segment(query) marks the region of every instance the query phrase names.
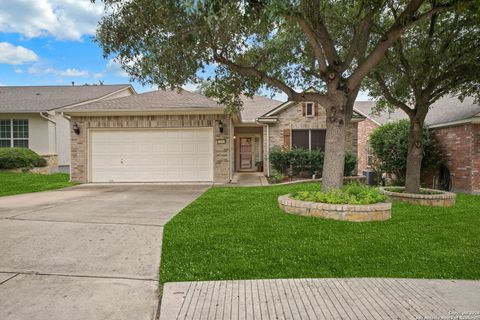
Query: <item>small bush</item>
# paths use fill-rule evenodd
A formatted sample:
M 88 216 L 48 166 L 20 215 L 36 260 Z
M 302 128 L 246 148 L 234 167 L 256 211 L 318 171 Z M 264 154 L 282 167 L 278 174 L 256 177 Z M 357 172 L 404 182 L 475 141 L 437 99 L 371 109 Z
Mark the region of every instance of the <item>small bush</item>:
M 274 183 L 274 184 L 278 183 L 283 182 L 286 176 L 284 174 L 280 173 L 277 173 L 273 175 L 269 178 L 270 183 Z
M 355 154 L 347 152 L 345 156 L 344 169 L 344 176 L 349 176 L 354 175 L 354 172 L 356 168 L 357 162 L 357 158 Z
M 392 186 L 390 187 L 386 187 L 384 188 L 386 191 L 400 193 L 406 193 L 406 191 L 404 187 Z M 420 194 L 429 195 L 431 195 L 444 194 L 445 192 L 433 190 L 429 190 L 421 188 L 420 190 Z
M 284 174 L 289 166 L 289 163 L 288 152 L 283 149 L 276 147 L 270 151 L 269 157 L 270 161 L 270 162 L 274 170 L 280 173 Z
M 38 167 L 43 167 L 47 165 L 46 160 L 32 150 L 25 148 L 0 148 L 0 169 L 13 169 L 17 168 Z
M 308 150 L 300 148 L 294 148 L 290 150 L 287 150 L 279 148 L 273 148 L 270 154 L 270 161 L 274 170 L 279 173 L 286 174 L 288 168 L 291 168 L 293 176 L 297 176 L 302 172 L 308 172 L 311 176 L 316 172 L 321 173 L 323 169 L 324 159 L 324 152 L 317 150 Z M 347 176 L 354 174 L 357 162 L 357 159 L 355 155 L 347 152 L 345 156 L 344 175 Z
M 372 204 L 386 201 L 386 196 L 380 192 L 377 188 L 370 187 L 359 183 L 351 183 L 344 186 L 340 189 L 333 189 L 327 192 L 313 191 L 304 191 L 296 192 L 291 195 L 291 198 L 296 200 L 316 202 L 332 204 Z

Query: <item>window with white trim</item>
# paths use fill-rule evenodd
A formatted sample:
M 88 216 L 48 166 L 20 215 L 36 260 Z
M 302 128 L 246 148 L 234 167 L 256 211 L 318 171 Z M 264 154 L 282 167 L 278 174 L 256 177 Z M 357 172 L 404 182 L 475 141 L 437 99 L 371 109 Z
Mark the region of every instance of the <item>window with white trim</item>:
M 314 115 L 314 104 L 312 103 L 306 103 L 306 116 L 309 117 L 313 117 Z
M 29 148 L 29 125 L 28 120 L 24 119 L 0 119 L 0 147 L 22 147 Z

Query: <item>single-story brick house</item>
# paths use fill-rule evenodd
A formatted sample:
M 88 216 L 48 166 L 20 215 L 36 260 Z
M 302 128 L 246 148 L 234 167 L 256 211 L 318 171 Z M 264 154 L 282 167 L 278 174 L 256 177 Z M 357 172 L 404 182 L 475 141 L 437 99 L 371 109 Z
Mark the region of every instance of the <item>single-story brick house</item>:
M 264 175 L 271 175 L 268 154 L 273 147 L 287 147 L 324 148 L 325 140 L 326 117 L 324 109 L 314 103 L 282 102 L 258 96 L 252 99 L 244 97 L 244 109 L 239 114 L 227 115 L 223 106 L 200 94 L 187 91 L 157 91 L 65 108 L 60 111 L 71 118 L 71 179 L 82 183 L 95 182 L 205 182 L 226 183 L 232 179 L 235 172 L 256 171 L 262 162 Z M 346 142 L 347 150 L 357 152 L 357 125 L 364 117 L 357 113 L 348 127 Z
M 443 161 L 448 170 L 452 191 L 480 194 L 480 105 L 475 103 L 473 98 L 466 98 L 462 103 L 457 97 L 445 97 L 433 104 L 426 119 L 426 124 L 432 129 L 440 150 Z M 378 114 L 372 114 L 372 109 L 375 105 L 375 102 L 356 102 L 355 110 L 367 118 L 358 125 L 358 173 L 371 169 L 373 156 L 368 144 L 368 136 L 375 128 L 388 122 L 408 118 L 400 109 L 393 112 L 384 111 Z M 442 172 L 435 171 L 422 173 L 422 183 L 427 187 L 435 187 Z
M 137 93 L 130 84 L 124 85 L 54 86 L 0 86 L 0 147 L 26 147 L 31 149 L 46 158 L 48 163 L 47 171 L 54 171 L 58 170 L 68 172 L 70 163 L 70 122 L 55 110 L 68 106 L 75 106 L 99 100 L 116 98 Z

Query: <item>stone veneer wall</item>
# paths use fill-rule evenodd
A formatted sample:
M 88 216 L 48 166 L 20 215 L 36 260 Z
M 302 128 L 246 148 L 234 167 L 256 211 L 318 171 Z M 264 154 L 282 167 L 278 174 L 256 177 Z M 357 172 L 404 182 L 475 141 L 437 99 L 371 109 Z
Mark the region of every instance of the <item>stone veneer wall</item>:
M 378 221 L 387 220 L 391 218 L 391 209 L 392 203 L 388 202 L 374 203 L 376 204 L 358 205 L 332 204 L 303 201 L 291 199 L 289 194 L 278 197 L 279 207 L 286 212 L 295 214 L 320 218 L 355 222 Z
M 72 116 L 71 122 L 71 126 L 76 122 L 80 128 L 80 135 L 76 135 L 71 128 L 71 179 L 77 182 L 84 183 L 88 182 L 88 129 L 103 128 L 184 128 L 207 127 L 213 127 L 214 137 L 214 182 L 221 183 L 229 182 L 230 174 L 230 152 L 229 143 L 231 130 L 229 116 L 224 114 L 207 114 L 203 115 L 161 115 L 139 116 Z M 217 121 L 223 120 L 224 129 L 223 133 L 219 133 Z M 226 144 L 217 144 L 217 139 L 226 139 Z
M 318 114 L 313 117 L 309 117 L 303 116 L 302 109 L 302 102 L 290 107 L 279 114 L 277 124 L 270 124 L 270 150 L 274 147 L 282 147 L 284 142 L 284 129 L 326 129 L 326 113 L 324 108 L 320 106 L 318 108 Z M 357 127 L 358 123 L 350 123 L 346 129 L 346 139 L 345 143 L 346 151 L 357 154 Z M 272 168 L 270 168 L 271 172 L 272 174 Z
M 434 129 L 434 135 L 437 141 L 442 157 L 450 172 L 452 184 L 452 190 L 470 193 L 480 193 L 480 124 L 466 124 L 462 125 Z
M 371 169 L 367 162 L 367 153 L 369 137 L 370 135 L 379 125 L 370 119 L 366 119 L 358 123 L 358 149 L 357 153 L 358 161 L 358 175 L 362 175 L 364 170 Z

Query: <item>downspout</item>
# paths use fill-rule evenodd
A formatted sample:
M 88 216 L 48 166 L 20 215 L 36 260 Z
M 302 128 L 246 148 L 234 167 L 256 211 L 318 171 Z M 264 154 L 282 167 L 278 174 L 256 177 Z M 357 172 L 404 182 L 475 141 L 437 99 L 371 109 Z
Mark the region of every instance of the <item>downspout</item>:
M 46 116 L 43 112 L 41 112 L 39 113 L 41 117 L 50 122 L 53 123 L 54 127 L 54 153 L 57 154 L 57 123 L 53 120 L 48 117 L 48 112 Z
M 72 155 L 71 157 L 72 150 L 70 145 L 70 156 L 69 173 L 69 178 L 71 182 L 72 180 L 72 167 L 71 163 Z M 64 112 L 61 112 L 61 116 L 67 120 L 71 125 L 71 116 L 65 115 Z M 71 136 L 70 138 L 69 137 L 71 143 Z
M 232 175 L 233 171 L 232 158 L 232 146 L 233 142 L 232 142 L 234 134 L 233 121 L 231 115 L 229 118 L 230 124 L 229 147 L 229 183 L 231 183 L 233 178 Z
M 266 125 L 267 129 L 267 151 L 266 155 L 267 163 L 266 162 L 267 168 L 267 175 L 269 178 L 270 174 L 270 163 L 269 159 L 270 145 L 270 133 L 269 126 L 268 124 Z

